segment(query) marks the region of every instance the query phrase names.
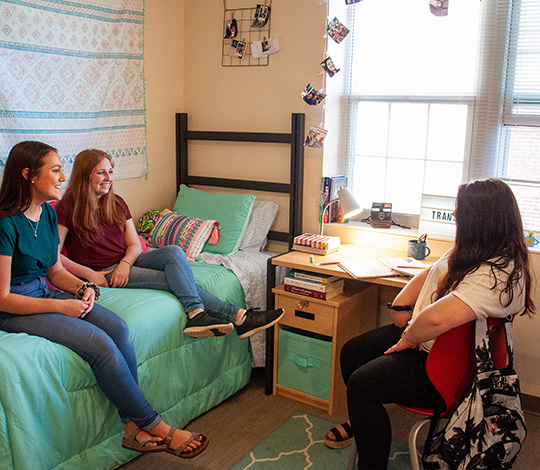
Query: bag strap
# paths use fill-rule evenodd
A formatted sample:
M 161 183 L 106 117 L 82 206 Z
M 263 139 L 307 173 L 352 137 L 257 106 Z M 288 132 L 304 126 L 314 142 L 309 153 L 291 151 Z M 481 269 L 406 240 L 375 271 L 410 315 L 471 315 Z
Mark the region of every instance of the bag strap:
M 475 330 L 475 354 L 477 373 L 483 372 L 489 370 L 495 370 L 496 366 L 492 355 L 492 351 L 490 343 L 489 328 L 487 319 L 483 318 L 476 321 Z M 508 359 L 508 368 L 513 368 L 513 330 L 512 326 L 513 316 L 508 316 L 503 319 L 505 339 Z

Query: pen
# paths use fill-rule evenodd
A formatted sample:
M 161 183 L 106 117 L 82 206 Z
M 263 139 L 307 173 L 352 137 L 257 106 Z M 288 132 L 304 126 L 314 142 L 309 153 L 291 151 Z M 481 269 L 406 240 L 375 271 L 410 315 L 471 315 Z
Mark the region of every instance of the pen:
M 321 262 L 316 264 L 317 266 L 332 265 L 336 265 L 340 263 L 339 261 L 334 261 L 336 262 Z
M 425 269 L 428 267 L 422 266 L 397 266 L 397 268 L 414 269 Z

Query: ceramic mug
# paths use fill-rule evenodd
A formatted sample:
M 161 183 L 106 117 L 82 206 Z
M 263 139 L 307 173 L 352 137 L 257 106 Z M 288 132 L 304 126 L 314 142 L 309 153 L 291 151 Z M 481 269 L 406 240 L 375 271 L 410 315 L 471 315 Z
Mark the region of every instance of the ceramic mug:
M 408 257 L 415 258 L 413 259 L 421 260 L 425 258 L 430 255 L 431 251 L 429 247 L 427 246 L 426 242 L 420 242 L 416 239 L 412 240 L 409 240 L 408 245 L 408 249 L 407 253 Z
M 528 247 L 533 247 L 539 244 L 539 240 L 534 237 L 525 237 L 526 243 Z

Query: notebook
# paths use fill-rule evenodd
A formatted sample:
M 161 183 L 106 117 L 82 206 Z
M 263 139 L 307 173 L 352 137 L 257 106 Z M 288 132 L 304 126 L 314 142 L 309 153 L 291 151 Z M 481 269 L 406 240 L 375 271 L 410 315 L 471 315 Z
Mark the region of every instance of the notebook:
M 396 276 L 399 274 L 378 260 L 364 260 L 360 261 L 350 260 L 346 260 L 339 263 L 338 266 L 344 271 L 356 279 L 385 277 Z

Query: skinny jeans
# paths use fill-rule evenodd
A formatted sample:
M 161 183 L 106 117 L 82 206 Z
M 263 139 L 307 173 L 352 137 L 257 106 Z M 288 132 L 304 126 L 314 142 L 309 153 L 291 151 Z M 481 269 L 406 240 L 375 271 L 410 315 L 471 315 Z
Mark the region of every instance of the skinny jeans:
M 426 371 L 427 352 L 409 349 L 387 355 L 383 353 L 398 342 L 404 329 L 391 324 L 368 332 L 352 339 L 343 346 L 340 357 L 342 376 L 347 388 L 348 413 L 358 451 L 358 470 L 386 470 L 388 461 L 392 437 L 389 416 L 383 404 L 395 403 L 429 409 L 437 409 L 442 403 L 442 398 L 430 381 Z
M 223 301 L 196 284 L 190 265 L 182 248 L 175 245 L 169 245 L 143 253 L 139 256 L 131 268 L 128 282 L 126 288 L 162 290 L 169 292 L 177 297 L 186 312 L 201 308 L 214 316 L 214 314 L 230 322 L 235 322 L 239 307 Z M 111 273 L 105 277 L 110 281 Z M 116 264 L 106 269 L 116 268 Z
M 130 336 L 128 327 L 124 320 L 111 311 L 95 303 L 93 309 L 83 318 L 76 318 L 53 312 L 49 313 L 23 315 L 0 312 L 0 329 L 9 333 L 25 333 L 41 337 L 69 348 L 87 362 L 94 372 L 98 385 L 106 397 L 117 409 L 123 423 L 132 421 L 147 432 L 161 422 L 161 417 L 146 400 L 138 386 L 137 364 L 135 352 Z M 30 282 L 11 286 L 11 293 L 37 298 L 73 299 L 73 296 L 64 292 L 49 289 L 43 277 Z

